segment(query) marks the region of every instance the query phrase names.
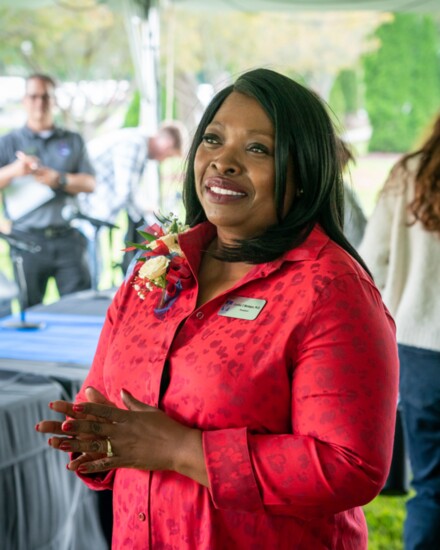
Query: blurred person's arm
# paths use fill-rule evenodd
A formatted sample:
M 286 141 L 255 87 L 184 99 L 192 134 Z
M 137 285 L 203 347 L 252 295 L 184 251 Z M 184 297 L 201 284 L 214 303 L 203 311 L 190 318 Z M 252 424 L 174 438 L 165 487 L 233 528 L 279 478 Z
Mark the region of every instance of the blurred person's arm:
M 48 186 L 55 190 L 60 189 L 71 195 L 75 195 L 81 192 L 90 193 L 95 189 L 95 178 L 93 175 L 86 173 L 63 173 L 53 169 L 44 166 L 36 170 L 34 174 L 36 180 L 43 184 Z
M 27 155 L 22 152 L 18 151 L 16 160 L 11 163 L 0 168 L 0 189 L 7 187 L 13 179 L 29 175 L 33 175 L 37 181 L 50 187 L 55 190 L 61 188 L 67 193 L 74 195 L 81 192 L 90 193 L 95 189 L 95 180 L 94 176 L 88 173 L 74 173 L 76 174 L 63 173 L 56 170 L 39 164 L 39 160 L 36 156 Z
M 14 178 L 34 174 L 39 164 L 39 160 L 36 156 L 27 155 L 20 151 L 16 153 L 17 158 L 9 164 L 7 164 L 0 168 L 0 190 L 8 186 Z

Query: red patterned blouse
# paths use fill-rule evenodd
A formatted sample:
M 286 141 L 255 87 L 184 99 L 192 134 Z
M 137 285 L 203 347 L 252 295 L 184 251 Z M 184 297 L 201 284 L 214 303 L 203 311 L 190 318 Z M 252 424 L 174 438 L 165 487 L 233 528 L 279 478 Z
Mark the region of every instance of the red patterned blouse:
M 215 235 L 215 228 L 207 222 L 181 235 L 179 240 L 195 278 L 160 319 L 153 313 L 162 290 L 150 291 L 145 300 L 140 300 L 128 279 L 119 290 L 110 307 L 92 367 L 83 387 L 93 385 L 121 408 L 120 389 L 125 387 L 139 400 L 160 408 L 183 424 L 203 430 L 204 451 L 210 484 L 209 489 L 182 475 L 167 471 L 149 472 L 121 468 L 85 481 L 93 489 L 113 488 L 114 494 L 114 550 L 139 550 L 282 550 L 367 549 L 367 530 L 361 506 L 375 497 L 385 482 L 391 458 L 397 397 L 398 367 L 394 324 L 383 304 L 379 292 L 360 265 L 316 227 L 304 244 L 273 262 L 257 265 L 230 290 L 196 309 L 198 267 L 201 254 Z M 159 394 L 164 365 L 169 369 L 169 384 L 162 398 Z M 77 400 L 86 400 L 82 390 Z

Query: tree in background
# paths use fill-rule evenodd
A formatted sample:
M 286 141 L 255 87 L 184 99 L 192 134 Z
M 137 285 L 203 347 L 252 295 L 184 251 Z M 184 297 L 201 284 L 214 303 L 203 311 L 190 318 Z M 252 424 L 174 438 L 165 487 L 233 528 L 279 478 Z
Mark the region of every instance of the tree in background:
M 44 72 L 53 76 L 63 85 L 59 91 L 60 118 L 66 126 L 80 131 L 89 138 L 119 107 L 125 105 L 132 92 L 133 67 L 124 23 L 121 13 L 103 5 L 85 8 L 75 7 L 73 3 L 70 8 L 60 5 L 47 8 L 27 9 L 0 8 L 0 69 L 3 75 L 16 76 L 25 76 L 32 72 Z
M 214 91 L 239 73 L 257 66 L 272 67 L 310 86 L 331 104 L 345 130 L 368 126 L 363 117 L 366 107 L 375 129 L 371 146 L 373 150 L 404 151 L 410 147 L 437 108 L 439 93 L 439 39 L 433 18 L 426 16 L 398 14 L 394 22 L 391 14 L 372 12 L 347 12 L 243 13 L 235 11 L 195 11 L 164 4 L 161 14 L 161 67 L 160 78 L 162 107 L 170 105 L 165 115 L 180 118 L 191 132 L 204 109 L 204 99 L 197 93 L 201 83 L 207 83 Z M 123 120 L 125 107 L 132 96 L 134 85 L 133 65 L 122 13 L 111 4 L 101 3 L 84 9 L 70 1 L 70 8 L 58 6 L 28 10 L 0 8 L 0 73 L 24 76 L 35 71 L 50 72 L 63 84 L 59 99 L 63 124 L 80 131 L 88 138 L 106 129 L 106 121 L 115 127 L 136 122 Z M 362 66 L 359 60 L 368 51 Z
M 436 23 L 432 16 L 397 13 L 393 22 L 384 24 L 376 30 L 375 35 L 381 42 L 380 49 L 365 56 L 364 61 L 366 93 L 366 105 L 373 128 L 370 151 L 404 152 L 413 148 L 421 133 L 429 123 L 439 108 L 440 88 L 440 38 Z
M 164 75 L 170 72 L 167 64 L 173 59 L 176 84 L 176 93 L 181 99 L 182 112 L 178 112 L 178 116 L 185 120 L 200 110 L 195 90 L 200 81 L 212 84 L 213 88 L 222 87 L 230 77 L 256 66 L 272 67 L 304 82 L 328 101 L 334 81 L 341 70 L 355 67 L 361 55 L 377 47 L 378 41 L 370 36 L 373 30 L 384 21 L 389 20 L 390 14 L 375 12 L 344 12 L 246 13 L 225 11 L 219 12 L 206 11 L 194 12 L 171 6 L 162 12 L 162 26 L 163 44 L 168 46 L 162 48 L 162 66 Z M 173 57 L 168 53 L 173 50 Z M 170 40 L 173 47 L 169 47 Z
M 329 103 L 338 120 L 343 121 L 344 132 L 343 136 L 346 141 L 354 146 L 358 154 L 365 153 L 368 148 L 368 144 L 371 137 L 372 130 L 368 114 L 365 108 L 365 100 L 364 83 L 362 71 L 359 65 L 353 69 L 343 69 L 336 79 L 329 99 Z
M 139 126 L 140 118 L 140 109 L 141 99 L 139 90 L 136 89 L 133 94 L 133 96 L 128 106 L 122 126 L 125 128 L 128 127 L 135 127 Z

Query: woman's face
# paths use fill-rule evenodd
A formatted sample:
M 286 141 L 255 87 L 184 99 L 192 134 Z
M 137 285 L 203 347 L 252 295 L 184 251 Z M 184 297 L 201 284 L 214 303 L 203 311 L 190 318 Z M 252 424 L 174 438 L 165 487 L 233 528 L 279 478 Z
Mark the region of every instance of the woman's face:
M 256 100 L 238 92 L 232 92 L 226 99 L 206 129 L 202 141 L 197 149 L 194 166 L 197 195 L 209 221 L 217 226 L 219 239 L 225 242 L 252 237 L 262 233 L 269 226 L 277 222 L 274 197 L 275 173 L 274 155 L 275 151 L 275 137 L 273 125 L 266 113 Z M 289 209 L 293 201 L 294 189 L 290 168 L 284 211 Z

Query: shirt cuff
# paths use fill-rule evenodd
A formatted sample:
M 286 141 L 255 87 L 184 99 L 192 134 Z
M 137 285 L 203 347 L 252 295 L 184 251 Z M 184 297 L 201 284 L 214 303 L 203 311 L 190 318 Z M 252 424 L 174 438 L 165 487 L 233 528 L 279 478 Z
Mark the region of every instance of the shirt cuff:
M 216 508 L 254 512 L 263 508 L 262 501 L 255 478 L 250 458 L 247 440 L 247 428 L 238 428 L 203 432 L 203 447 L 206 467 L 210 484 L 211 497 Z

